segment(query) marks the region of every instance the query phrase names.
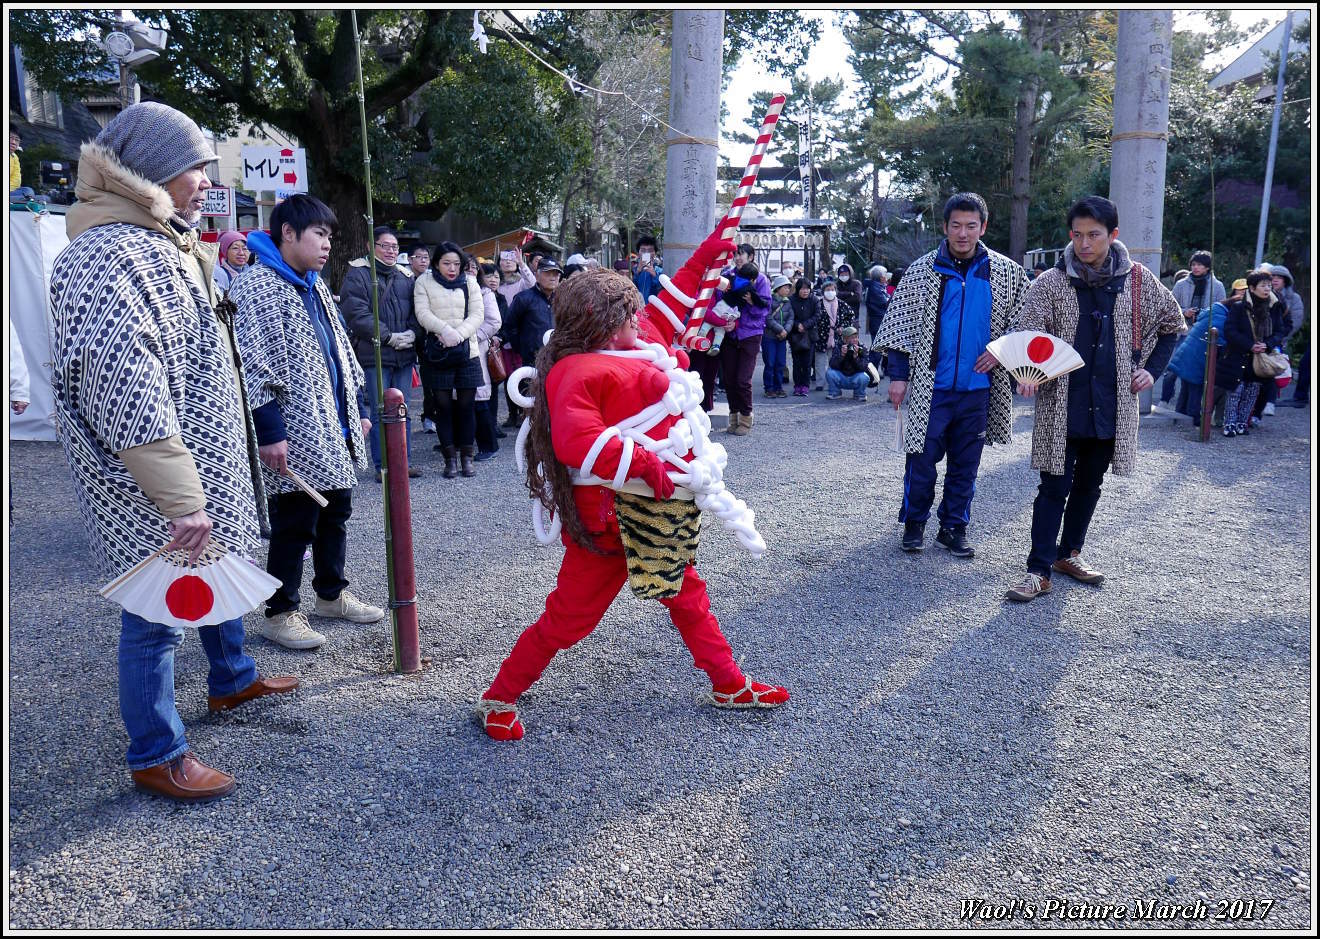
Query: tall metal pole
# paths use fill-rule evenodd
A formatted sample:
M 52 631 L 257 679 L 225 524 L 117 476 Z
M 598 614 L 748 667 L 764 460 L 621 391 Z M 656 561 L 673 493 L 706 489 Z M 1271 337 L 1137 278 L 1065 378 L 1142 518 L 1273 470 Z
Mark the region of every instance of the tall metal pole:
M 1280 58 L 1276 86 L 1276 98 L 1273 113 L 1271 134 L 1268 152 L 1255 258 L 1253 267 L 1259 267 L 1263 259 L 1272 186 L 1272 180 L 1275 163 L 1285 83 L 1285 72 L 1290 40 L 1292 13 L 1288 11 L 1284 23 L 1283 35 L 1280 45 Z
M 373 333 L 372 341 L 375 359 L 376 400 L 383 403 L 379 410 L 383 412 L 384 392 L 383 371 L 381 355 L 378 286 L 376 274 L 376 260 L 373 249 L 373 234 L 374 224 L 371 164 L 368 142 L 368 129 L 365 107 L 365 89 L 361 61 L 361 43 L 355 10 L 350 12 L 354 36 L 357 73 L 357 94 L 360 112 L 366 198 L 367 245 L 366 252 L 371 286 Z M 391 519 L 389 476 L 390 468 L 387 452 L 384 464 L 384 480 L 382 491 L 388 591 L 390 599 L 392 634 L 395 656 L 395 671 L 401 670 Z M 384 443 L 384 428 L 377 428 L 378 439 Z
M 1172 10 L 1124 10 L 1119 12 L 1114 94 L 1110 198 L 1117 206 L 1122 239 L 1134 262 L 1140 262 L 1159 275 L 1162 256 L 1162 227 L 1165 187 L 1172 46 Z M 1140 394 L 1140 412 L 1148 413 L 1152 402 L 1149 390 Z
M 672 24 L 669 124 L 683 132 L 683 136 L 670 129 L 667 140 L 663 261 L 666 270 L 677 271 L 714 227 L 716 216 L 716 171 L 718 148 L 724 14 L 719 10 L 684 10 L 673 11 Z

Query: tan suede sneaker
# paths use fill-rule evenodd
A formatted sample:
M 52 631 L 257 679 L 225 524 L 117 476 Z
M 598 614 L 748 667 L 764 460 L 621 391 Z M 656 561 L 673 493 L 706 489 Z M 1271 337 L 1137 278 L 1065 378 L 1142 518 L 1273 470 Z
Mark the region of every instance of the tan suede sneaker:
M 328 601 L 318 597 L 314 606 L 313 614 L 327 618 L 337 618 L 360 624 L 376 623 L 385 617 L 385 611 L 378 607 L 367 604 L 359 600 L 345 589 L 336 600 Z

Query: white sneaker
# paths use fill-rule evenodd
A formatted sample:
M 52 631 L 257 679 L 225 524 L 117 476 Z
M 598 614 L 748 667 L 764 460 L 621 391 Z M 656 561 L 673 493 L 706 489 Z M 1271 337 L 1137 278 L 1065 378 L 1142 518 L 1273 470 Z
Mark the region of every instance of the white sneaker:
M 376 623 L 385 617 L 385 611 L 378 607 L 363 603 L 345 589 L 336 600 L 328 601 L 318 597 L 314 607 L 314 613 L 321 617 L 342 619 L 359 624 Z
M 320 647 L 325 641 L 325 636 L 311 629 L 308 618 L 300 611 L 293 611 L 266 618 L 262 628 L 263 637 L 284 647 L 297 650 L 308 650 Z
M 1264 405 L 1262 412 L 1263 416 L 1275 416 L 1275 405 L 1272 401 Z

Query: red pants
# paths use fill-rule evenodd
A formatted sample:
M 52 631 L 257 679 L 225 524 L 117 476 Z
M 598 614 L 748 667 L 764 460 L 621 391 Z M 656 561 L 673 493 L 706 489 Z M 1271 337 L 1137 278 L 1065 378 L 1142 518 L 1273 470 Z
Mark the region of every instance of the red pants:
M 566 549 L 555 589 L 548 597 L 544 614 L 520 636 L 485 697 L 512 703 L 537 680 L 556 653 L 577 643 L 595 628 L 627 579 L 627 567 L 616 523 L 611 523 L 610 530 L 594 537 L 597 547 L 610 553 L 603 555 L 594 554 L 564 538 Z M 676 597 L 660 601 L 669 611 L 674 624 L 693 657 L 695 667 L 706 672 L 716 687 L 742 686 L 744 678 L 710 608 L 706 585 L 690 563 L 685 570 L 682 588 Z

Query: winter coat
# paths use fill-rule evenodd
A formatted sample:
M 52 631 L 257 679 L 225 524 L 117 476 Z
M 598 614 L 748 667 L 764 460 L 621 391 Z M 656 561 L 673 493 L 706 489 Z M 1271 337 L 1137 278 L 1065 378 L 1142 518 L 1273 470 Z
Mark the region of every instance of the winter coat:
M 1215 387 L 1232 391 L 1241 381 L 1258 379 L 1253 370 L 1253 345 L 1259 340 L 1271 351 L 1282 345 L 1286 312 L 1285 304 L 1271 293 L 1268 303 L 1254 316 L 1250 295 L 1229 305 L 1223 328 L 1225 342 L 1219 351 L 1216 366 Z
M 850 377 L 865 370 L 867 362 L 867 357 L 865 352 L 859 345 L 845 344 L 830 358 L 828 367 Z
M 510 343 L 526 365 L 534 365 L 536 353 L 542 348 L 544 332 L 553 328 L 553 316 L 550 300 L 537 285 L 520 292 L 509 305 L 508 315 L 503 330 L 504 339 Z
M 774 297 L 772 309 L 766 320 L 765 335 L 772 340 L 779 340 L 779 332 L 782 331 L 790 335 L 785 335 L 784 340 L 791 338 L 791 332 L 795 323 L 792 305 L 790 297 Z
M 249 402 L 254 412 L 274 402 L 288 445 L 288 466 L 313 488 L 319 491 L 350 489 L 357 485 L 356 467 L 367 468 L 370 464 L 362 432 L 361 395 L 366 381 L 326 281 L 312 272 L 300 278 L 284 262 L 267 234 L 255 231 L 247 240 L 258 262 L 233 284 L 229 296 L 237 307 L 235 322 Z M 304 300 L 311 290 L 326 315 L 321 328 L 328 324 L 331 354 L 342 387 L 336 389 L 315 324 Z M 267 490 L 282 493 L 301 491 L 290 480 L 263 466 Z
M 172 490 L 195 491 L 213 524 L 212 538 L 227 549 L 251 557 L 259 546 L 258 477 L 255 440 L 245 407 L 228 324 L 217 319 L 211 275 L 215 250 L 171 223 L 176 211 L 168 192 L 123 166 L 111 150 L 91 142 L 82 146 L 77 187 L 78 202 L 65 217 L 71 241 L 54 260 L 50 291 L 54 333 L 52 372 L 56 425 L 73 478 L 95 560 L 107 576 L 119 575 L 165 544 L 170 539 L 166 519 L 119 456 L 127 450 L 177 439 L 187 451 L 181 474 L 168 480 Z
M 217 292 L 222 296 L 227 294 L 234 280 L 247 268 L 237 269 L 230 267 L 228 263 L 222 259 L 214 266 L 213 278 Z
M 478 344 L 480 366 L 482 373 L 482 385 L 477 389 L 476 400 L 485 401 L 490 399 L 492 390 L 491 379 L 487 363 L 487 353 L 491 341 L 495 341 L 502 324 L 500 305 L 503 298 L 493 290 L 482 286 L 481 291 L 484 317 L 474 336 Z
M 935 268 L 937 250 L 920 257 L 908 267 L 894 293 L 872 347 L 874 351 L 894 350 L 908 355 L 910 372 L 904 439 L 906 453 L 919 453 L 924 451 L 935 381 L 934 354 L 941 313 L 942 278 Z M 1025 270 L 1011 259 L 988 249 L 991 294 L 990 335 L 992 340 L 1022 327 L 1018 323 L 1029 283 Z M 1007 443 L 1011 440 L 1012 418 L 1012 392 L 1007 371 L 999 366 L 992 370 L 986 438 L 990 443 Z
M 1180 333 L 1185 320 L 1178 302 L 1150 269 L 1141 268 L 1141 351 L 1138 363 L 1133 363 L 1131 354 L 1117 355 L 1117 400 L 1113 468 L 1115 475 L 1130 475 L 1135 467 L 1139 418 L 1138 397 L 1130 391 L 1132 375 L 1150 358 L 1160 336 Z M 1041 273 L 1029 286 L 1016 329 L 1047 332 L 1071 344 L 1075 338 L 1080 314 L 1077 293 L 1064 269 L 1056 267 Z M 1035 400 L 1035 419 L 1032 437 L 1032 468 L 1055 475 L 1063 475 L 1067 440 L 1069 375 L 1064 375 L 1042 384 Z M 1133 319 L 1132 298 L 1133 272 L 1127 275 L 1122 292 L 1116 297 L 1112 319 L 1115 350 L 1133 350 Z M 1127 250 L 1117 239 L 1110 247 L 1126 262 Z M 913 271 L 909 268 L 903 284 Z
M 468 343 L 470 359 L 479 355 L 479 345 L 476 335 L 486 316 L 482 292 L 475 277 L 470 274 L 463 274 L 466 290 L 448 287 L 438 281 L 433 272 L 428 272 L 416 280 L 414 290 L 416 318 L 422 329 L 437 336 L 446 349 L 464 341 Z M 422 349 L 423 335 L 418 335 L 418 350 Z
M 1303 302 L 1301 297 L 1294 288 L 1294 280 L 1288 268 L 1282 265 L 1271 265 L 1272 272 L 1284 278 L 1286 284 L 1281 291 L 1275 291 L 1276 295 L 1286 304 L 1287 318 L 1285 333 L 1286 339 L 1302 327 L 1305 316 Z
M 1203 310 L 1196 321 L 1190 329 L 1186 338 L 1178 347 L 1171 358 L 1168 368 L 1186 382 L 1199 385 L 1205 382 L 1205 346 L 1211 326 L 1219 330 L 1217 344 L 1222 347 L 1225 343 L 1224 331 L 1227 309 L 1224 303 L 1215 303 L 1208 312 Z
M 865 304 L 867 316 L 867 326 L 869 334 L 873 336 L 878 332 L 890 302 L 890 295 L 885 284 L 879 281 L 874 281 L 867 279 L 864 283 Z
M 789 335 L 789 347 L 798 352 L 808 352 L 813 349 L 816 336 L 816 326 L 818 319 L 822 314 L 819 298 L 813 295 L 803 298 L 794 293 L 790 298 L 793 315 L 794 326 Z M 804 327 L 800 333 L 796 327 Z
M 741 294 L 743 299 L 729 306 L 736 306 L 740 315 L 733 329 L 732 338 L 739 340 L 763 335 L 765 328 L 765 322 L 772 306 L 773 300 L 769 281 L 763 273 L 758 273 L 755 280 L 741 289 L 735 290 L 732 286 L 729 292 Z M 734 269 L 728 267 L 722 274 L 734 286 L 739 280 Z M 724 292 L 716 290 L 715 301 L 724 300 Z
M 423 334 L 414 312 L 414 280 L 396 266 L 377 263 L 377 283 L 380 326 L 381 362 L 384 368 L 407 368 L 415 363 Z M 341 285 L 339 305 L 358 360 L 364 369 L 375 367 L 374 334 L 375 329 L 371 301 L 371 273 L 365 257 L 352 261 Z M 392 333 L 410 331 L 414 332 L 415 340 L 410 348 L 396 349 L 388 344 Z
M 814 351 L 819 352 L 833 349 L 838 343 L 838 331 L 848 327 L 855 327 L 857 318 L 855 309 L 840 296 L 833 301 L 821 298 L 820 303 L 821 311 L 815 322 Z
M 518 261 L 519 279 L 508 283 L 501 283 L 496 289 L 503 298 L 507 307 L 512 304 L 515 297 L 523 291 L 535 286 L 535 277 L 531 270 L 520 258 Z
M 1174 285 L 1171 292 L 1183 310 L 1193 308 L 1193 298 L 1195 287 L 1194 278 L 1189 275 Z M 1209 308 L 1212 304 L 1222 301 L 1227 297 L 1223 282 L 1211 274 L 1207 274 L 1209 281 L 1198 310 Z
M 839 299 L 847 303 L 854 311 L 858 311 L 862 308 L 864 286 L 862 281 L 857 278 L 848 264 L 841 264 L 836 272 L 836 285 Z M 849 276 L 846 282 L 840 281 L 838 275 L 846 270 Z

